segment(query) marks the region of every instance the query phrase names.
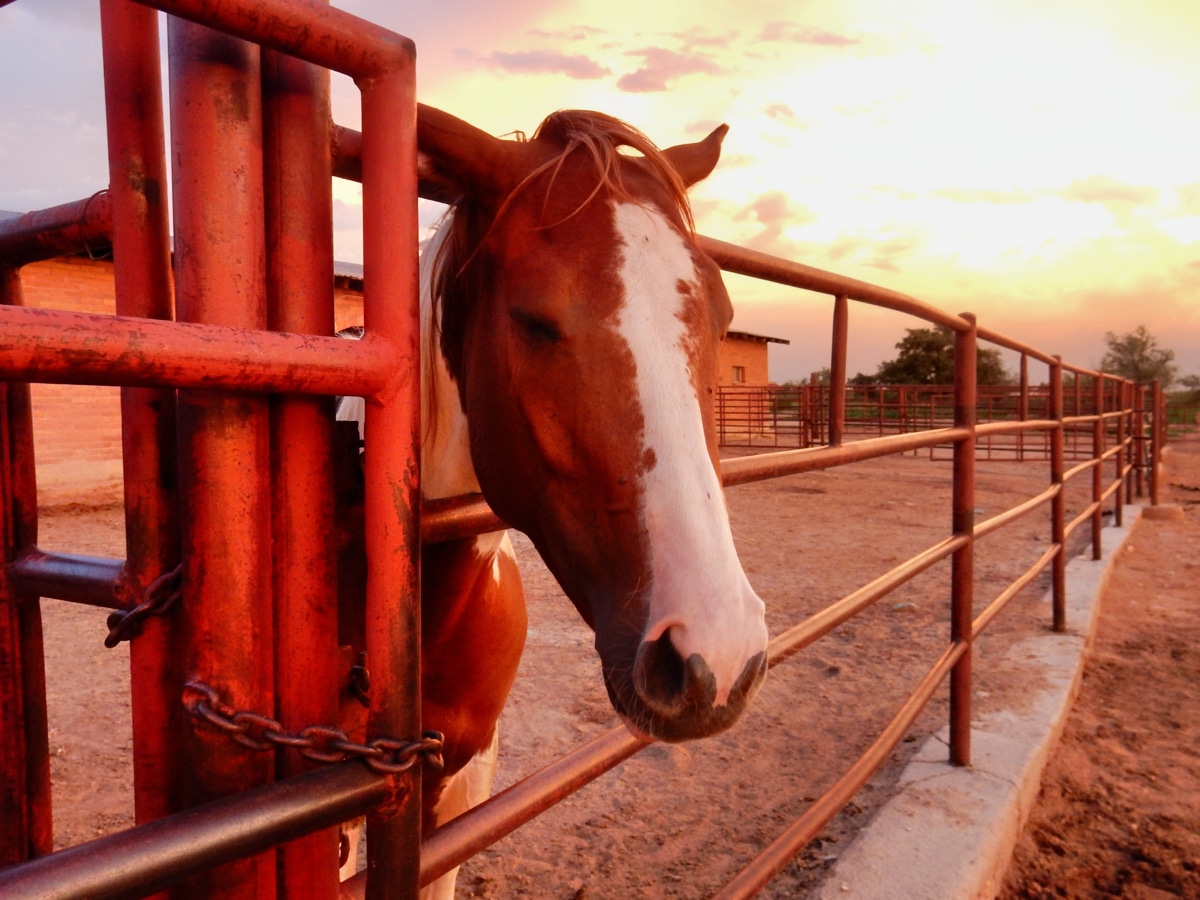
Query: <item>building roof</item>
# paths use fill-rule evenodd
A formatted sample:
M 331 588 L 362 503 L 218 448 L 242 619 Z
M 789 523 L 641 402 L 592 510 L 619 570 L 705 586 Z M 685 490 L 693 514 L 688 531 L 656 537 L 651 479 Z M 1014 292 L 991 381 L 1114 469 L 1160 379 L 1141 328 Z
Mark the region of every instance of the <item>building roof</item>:
M 786 345 L 790 344 L 790 340 L 774 337 L 754 334 L 747 332 L 731 330 L 727 332 L 727 337 L 742 340 L 764 343 L 778 343 Z

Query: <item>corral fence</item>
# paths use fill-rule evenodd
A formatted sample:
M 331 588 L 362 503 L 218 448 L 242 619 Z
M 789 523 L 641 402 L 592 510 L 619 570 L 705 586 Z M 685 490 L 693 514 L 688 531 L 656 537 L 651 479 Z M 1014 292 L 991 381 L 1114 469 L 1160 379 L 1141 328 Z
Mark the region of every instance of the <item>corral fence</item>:
M 722 447 L 807 448 L 829 443 L 832 388 L 825 383 L 775 386 L 721 386 L 717 398 L 717 428 Z M 923 431 L 952 426 L 954 419 L 954 395 L 952 385 L 849 385 L 845 386 L 842 434 L 846 440 Z M 1080 421 L 1065 428 L 1063 453 L 1068 460 L 1087 459 L 1093 449 L 1090 423 L 1080 418 L 1120 410 L 1124 401 L 1120 393 L 1123 380 L 1068 367 L 1064 370 L 1073 375 L 1063 390 L 1064 418 Z M 1050 384 L 1028 384 L 1028 355 L 1021 355 L 1022 384 L 977 386 L 976 421 L 981 423 L 1029 421 L 1048 418 L 1052 398 Z M 1049 433 L 1017 431 L 980 436 L 975 444 L 979 460 L 1049 460 L 1052 450 Z M 1187 424 L 1192 409 L 1182 405 L 1170 408 L 1167 424 Z M 1117 440 L 1116 422 L 1108 419 L 1105 425 L 1109 444 Z M 1101 381 L 1101 397 L 1096 400 L 1095 381 Z M 1140 408 L 1143 423 L 1148 422 L 1148 409 Z
M 416 565 L 419 544 L 494 529 L 498 522 L 478 496 L 421 509 L 413 490 L 417 426 L 416 203 L 412 45 L 407 40 L 317 2 L 275 0 L 101 0 L 110 177 L 107 193 L 0 224 L 0 491 L 4 561 L 0 573 L 0 896 L 26 898 L 131 896 L 182 884 L 185 895 L 212 897 L 404 897 L 646 746 L 620 728 L 588 744 L 422 839 L 419 816 L 419 609 Z M 1159 391 L 1065 365 L 1055 357 L 901 294 L 701 237 L 700 244 L 724 269 L 832 296 L 834 384 L 845 384 L 848 302 L 870 303 L 949 328 L 956 337 L 952 416 L 925 429 L 848 439 L 847 392 L 832 388 L 821 445 L 725 461 L 727 486 L 933 447 L 951 448 L 953 487 L 947 537 L 772 640 L 771 663 L 781 663 L 940 560 L 950 560 L 952 588 L 951 639 L 865 754 L 720 893 L 726 898 L 751 896 L 828 822 L 880 765 L 942 682 L 950 679 L 950 761 L 970 762 L 972 644 L 1010 599 L 1047 569 L 1052 574 L 1054 628 L 1065 627 L 1064 549 L 1071 532 L 1088 528 L 1098 557 L 1104 507 L 1116 510 L 1147 481 L 1153 496 L 1162 433 Z M 113 608 L 111 641 L 130 638 L 136 828 L 54 853 L 40 597 Z M 28 381 L 122 386 L 127 560 L 105 559 L 39 550 L 29 391 Z M 372 452 L 365 461 L 370 690 L 367 757 L 318 766 L 287 746 L 264 752 L 242 725 L 295 735 L 337 720 L 354 698 L 352 667 L 337 643 L 330 395 L 365 395 Z M 101 241 L 112 242 L 118 315 L 98 316 L 22 307 L 20 266 Z M 350 342 L 333 338 L 330 176 L 334 173 L 363 181 L 366 340 Z M 976 444 L 1010 434 L 1045 437 L 1050 447 L 1046 490 L 985 521 L 974 521 Z M 1020 352 L 1047 369 L 1048 399 L 1023 419 L 976 422 L 975 353 L 980 340 Z M 1049 519 L 1051 536 L 1038 561 L 997 596 L 975 603 L 974 542 L 1035 511 Z M 169 12 L 175 250 L 169 254 L 157 17 L 152 7 Z M 365 812 L 369 818 L 368 870 L 339 887 L 337 824 Z M 349 74 L 362 92 L 362 134 L 330 126 L 327 69 Z M 195 720 L 199 697 L 213 696 L 244 713 L 229 725 L 241 742 Z M 1089 485 L 1091 500 L 1075 519 L 1064 520 L 1064 485 L 1076 477 Z M 1064 372 L 1091 383 L 1092 411 L 1065 405 Z M 1068 434 L 1091 429 L 1090 454 L 1066 468 Z

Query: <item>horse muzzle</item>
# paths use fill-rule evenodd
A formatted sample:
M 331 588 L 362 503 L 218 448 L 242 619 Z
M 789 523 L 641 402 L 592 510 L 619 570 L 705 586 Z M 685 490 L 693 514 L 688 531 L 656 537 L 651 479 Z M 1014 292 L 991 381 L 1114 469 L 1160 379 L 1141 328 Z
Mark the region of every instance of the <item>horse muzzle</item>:
M 693 652 L 685 660 L 673 643 L 668 629 L 658 639 L 643 641 L 638 648 L 632 669 L 627 673 L 605 671 L 605 683 L 614 708 L 632 732 L 670 742 L 680 742 L 714 735 L 731 728 L 764 681 L 767 665 L 765 651 L 750 657 L 722 703 L 718 703 L 716 678 L 702 655 Z

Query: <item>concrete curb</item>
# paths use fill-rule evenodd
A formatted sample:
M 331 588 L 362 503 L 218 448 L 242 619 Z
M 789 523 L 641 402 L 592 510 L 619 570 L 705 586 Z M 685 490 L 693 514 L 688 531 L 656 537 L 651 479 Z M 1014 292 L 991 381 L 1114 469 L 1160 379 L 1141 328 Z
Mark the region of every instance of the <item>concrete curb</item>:
M 1068 632 L 1035 637 L 1012 646 L 1007 656 L 1029 669 L 1036 668 L 1044 677 L 1042 687 L 1020 712 L 1002 712 L 978 717 L 972 732 L 972 766 L 960 770 L 947 764 L 947 729 L 927 740 L 900 777 L 901 789 L 853 841 L 812 896 L 826 900 L 850 897 L 880 900 L 971 900 L 996 896 L 1018 836 L 1034 804 L 1048 757 L 1058 740 L 1077 693 L 1098 612 L 1098 602 L 1114 558 L 1124 544 L 1143 507 L 1124 506 L 1122 527 L 1104 528 L 1102 560 L 1076 559 L 1067 562 Z

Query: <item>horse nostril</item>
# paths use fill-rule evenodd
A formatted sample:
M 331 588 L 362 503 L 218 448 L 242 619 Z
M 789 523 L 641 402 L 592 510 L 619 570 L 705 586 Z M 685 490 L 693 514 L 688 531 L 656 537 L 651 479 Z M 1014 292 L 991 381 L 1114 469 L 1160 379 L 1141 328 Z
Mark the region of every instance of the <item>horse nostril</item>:
M 637 693 L 650 709 L 663 717 L 674 718 L 690 710 L 697 711 L 710 708 L 713 704 L 716 692 L 715 677 L 701 656 L 693 654 L 685 662 L 671 640 L 669 628 L 657 640 L 644 642 L 640 645 L 634 667 L 634 686 Z

